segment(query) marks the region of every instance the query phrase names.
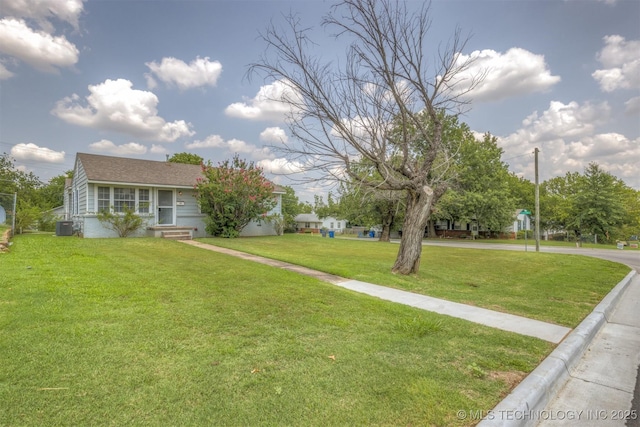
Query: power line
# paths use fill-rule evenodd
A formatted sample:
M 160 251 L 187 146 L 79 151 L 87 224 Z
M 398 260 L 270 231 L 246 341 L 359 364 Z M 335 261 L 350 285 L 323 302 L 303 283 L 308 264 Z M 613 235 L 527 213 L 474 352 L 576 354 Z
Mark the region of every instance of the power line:
M 506 161 L 518 158 L 528 156 L 530 156 L 534 153 L 530 152 L 532 153 L 527 153 L 511 157 L 506 159 L 503 159 L 501 160 L 506 162 Z

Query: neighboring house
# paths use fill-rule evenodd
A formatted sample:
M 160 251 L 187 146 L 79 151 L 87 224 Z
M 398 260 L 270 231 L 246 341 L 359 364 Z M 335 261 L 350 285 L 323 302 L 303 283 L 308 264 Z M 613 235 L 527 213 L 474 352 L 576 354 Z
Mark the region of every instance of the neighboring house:
M 205 237 L 205 214 L 201 213 L 195 194 L 194 186 L 198 178 L 203 178 L 201 166 L 197 165 L 106 156 L 82 153 L 77 153 L 72 180 L 66 184 L 64 199 L 64 212 L 67 220 L 73 220 L 73 228 L 86 237 L 117 237 L 116 233 L 104 226 L 97 218 L 96 212 L 111 208 L 116 212 L 123 212 L 126 207 L 135 208 L 137 214 L 144 218 L 146 226 L 137 232 L 137 236 L 161 236 L 169 231 L 187 232 L 190 237 Z M 248 224 L 242 232 L 240 236 L 276 235 L 274 227 L 264 220 L 257 219 Z M 285 190 L 277 186 L 274 195 L 277 199 L 277 204 L 268 214 L 281 214 L 281 197 Z
M 514 213 L 514 221 L 512 226 L 507 229 L 507 232 L 517 234 L 517 232 L 526 230 L 529 231 L 533 230 L 531 221 L 531 217 L 522 213 L 523 209 L 517 209 Z
M 302 233 L 306 232 L 319 233 L 322 228 L 324 228 L 328 231 L 333 231 L 339 233 L 343 233 L 347 225 L 347 221 L 329 217 L 321 219 L 316 216 L 318 215 L 311 213 L 313 214 L 300 214 L 295 217 L 294 220 L 296 224 L 296 230 Z
M 48 213 L 57 218 L 65 218 L 66 212 L 66 207 L 64 206 L 61 206 L 54 208 L 44 212 Z

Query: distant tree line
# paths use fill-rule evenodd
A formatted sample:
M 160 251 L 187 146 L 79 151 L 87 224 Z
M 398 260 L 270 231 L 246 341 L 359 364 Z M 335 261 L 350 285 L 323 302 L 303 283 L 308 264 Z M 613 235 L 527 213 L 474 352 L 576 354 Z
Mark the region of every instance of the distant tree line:
M 504 231 L 514 222 L 516 209 L 528 209 L 535 215 L 534 207 L 535 187 L 533 183 L 510 172 L 507 164 L 502 159 L 503 151 L 497 144 L 497 138 L 487 133 L 478 141 L 466 124 L 458 122 L 456 118 L 450 116 L 446 121 L 445 132 L 448 138 L 456 139 L 459 149 L 452 159 L 447 178 L 448 186 L 431 210 L 426 232 L 434 237 L 436 220 L 445 220 L 466 223 L 475 222 L 482 230 L 489 230 L 497 234 Z M 587 235 L 601 243 L 610 243 L 640 234 L 640 191 L 633 189 L 594 162 L 589 164 L 583 172 L 569 172 L 563 176 L 552 178 L 540 184 L 540 231 L 557 238 L 579 241 Z M 377 190 L 360 186 L 357 179 L 342 184 L 336 194 L 329 193 L 327 203 L 316 195 L 315 210 L 320 217 L 331 216 L 346 220 L 353 225 L 381 228 L 380 240 L 388 240 L 391 231 L 401 229 L 406 207 L 405 195 L 400 191 Z M 375 174 L 375 170 L 371 168 L 361 173 Z
M 35 226 L 42 231 L 54 231 L 56 218 L 50 211 L 55 208 L 63 205 L 65 180 L 73 175 L 71 170 L 62 175 L 57 176 L 44 183 L 32 172 L 26 172 L 16 167 L 14 159 L 7 153 L 3 153 L 0 157 L 0 203 L 8 214 L 6 218 L 13 217 L 13 199 L 10 195 L 17 194 L 17 205 L 15 216 L 16 233 Z

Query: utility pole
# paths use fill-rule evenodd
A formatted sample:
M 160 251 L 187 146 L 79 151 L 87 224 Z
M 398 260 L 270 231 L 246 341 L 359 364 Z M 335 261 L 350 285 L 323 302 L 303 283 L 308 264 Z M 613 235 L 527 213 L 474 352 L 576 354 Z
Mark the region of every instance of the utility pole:
M 539 184 L 538 161 L 538 157 L 539 149 L 536 147 L 534 151 L 535 157 L 535 229 L 534 233 L 536 244 L 536 252 L 540 252 L 540 216 L 539 193 Z

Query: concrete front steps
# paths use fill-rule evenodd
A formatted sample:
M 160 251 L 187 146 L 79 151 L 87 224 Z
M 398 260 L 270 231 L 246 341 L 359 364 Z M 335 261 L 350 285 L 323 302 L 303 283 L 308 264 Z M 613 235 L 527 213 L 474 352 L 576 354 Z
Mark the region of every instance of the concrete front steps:
M 147 227 L 147 234 L 151 237 L 155 237 L 176 240 L 193 240 L 193 228 L 189 227 L 157 226 Z
M 162 231 L 161 234 L 162 238 L 176 240 L 192 240 L 192 238 L 191 231 Z

